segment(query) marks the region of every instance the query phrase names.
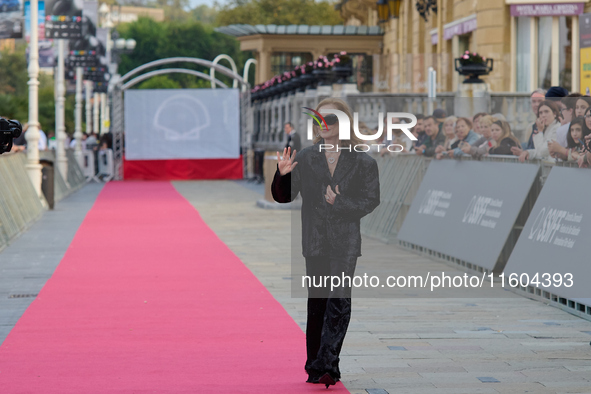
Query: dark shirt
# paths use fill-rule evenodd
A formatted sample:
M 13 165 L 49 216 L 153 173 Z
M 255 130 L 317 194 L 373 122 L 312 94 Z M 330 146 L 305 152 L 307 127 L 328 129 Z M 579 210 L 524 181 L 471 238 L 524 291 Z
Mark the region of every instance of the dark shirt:
M 293 131 L 288 135 L 286 143 L 285 148 L 291 147 L 293 152 L 293 150 L 300 151 L 301 149 L 301 143 L 300 136 L 294 131 Z
M 489 150 L 489 155 L 512 155 L 511 148 L 511 147 L 515 147 L 518 146 L 516 142 L 511 138 L 508 137 L 503 139 L 499 145 L 495 148 Z
M 535 149 L 533 138 L 537 131 L 537 125 L 538 124 L 534 123 L 532 128 L 532 132 L 530 136 L 527 144 L 525 149 L 527 150 L 530 149 Z

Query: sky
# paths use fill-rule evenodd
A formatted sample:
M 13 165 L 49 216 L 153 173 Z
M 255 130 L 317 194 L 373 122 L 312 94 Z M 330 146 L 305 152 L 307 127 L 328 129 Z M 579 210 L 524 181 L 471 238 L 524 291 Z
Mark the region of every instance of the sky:
M 209 6 L 213 6 L 215 0 L 189 0 L 192 9 L 193 8 L 201 4 L 205 4 Z M 226 0 L 216 0 L 219 2 L 217 3 L 223 4 L 227 2 Z

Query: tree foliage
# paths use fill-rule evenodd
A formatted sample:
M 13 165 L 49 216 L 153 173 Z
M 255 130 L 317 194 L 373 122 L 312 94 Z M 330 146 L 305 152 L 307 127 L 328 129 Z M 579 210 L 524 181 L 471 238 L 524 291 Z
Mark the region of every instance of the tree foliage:
M 28 77 L 25 45 L 18 45 L 14 51 L 7 50 L 0 52 L 0 115 L 12 119 L 18 120 L 24 124 L 28 121 Z M 55 130 L 55 110 L 54 81 L 53 76 L 41 73 L 38 78 L 40 83 L 38 94 L 38 103 L 39 123 L 44 131 Z M 67 97 L 65 106 L 66 122 L 66 132 L 72 134 L 74 130 L 74 97 Z
M 303 0 L 230 0 L 230 2 L 222 7 L 217 15 L 217 25 L 221 26 L 233 24 L 271 24 L 286 25 L 295 24 L 318 25 L 336 25 L 344 23 L 341 16 L 334 8 L 334 3 L 327 1 Z
M 136 39 L 137 45 L 133 52 L 127 55 L 123 55 L 118 69 L 120 74 L 122 75 L 141 65 L 155 60 L 173 57 L 188 57 L 199 58 L 212 61 L 218 54 L 228 54 L 236 62 L 239 74 L 241 75 L 244 63 L 251 54 L 240 51 L 238 42 L 231 36 L 215 32 L 212 28 L 195 21 L 179 22 L 168 21 L 164 22 L 157 22 L 147 18 L 141 18 L 134 22 L 119 26 L 118 29 L 122 37 Z M 179 74 L 171 74 L 166 80 L 177 81 L 182 88 L 197 87 L 203 86 L 196 77 Z M 208 73 L 208 68 L 189 63 L 169 65 L 162 68 L 181 67 L 193 69 L 203 72 Z M 231 85 L 231 80 L 217 73 L 215 77 Z

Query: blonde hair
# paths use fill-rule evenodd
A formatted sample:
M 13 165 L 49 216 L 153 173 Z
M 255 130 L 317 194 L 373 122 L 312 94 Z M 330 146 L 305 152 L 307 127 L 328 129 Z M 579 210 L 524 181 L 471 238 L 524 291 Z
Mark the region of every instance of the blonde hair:
M 479 120 L 478 119 L 479 125 L 483 125 L 483 123 L 488 126 L 492 125 L 493 122 L 498 119 L 492 117 L 491 115 L 487 115 L 480 117 Z
M 347 146 L 356 145 L 364 143 L 363 141 L 358 138 L 355 134 L 353 130 L 353 117 L 350 108 L 344 100 L 337 98 L 326 98 L 320 102 L 315 109 L 317 111 L 323 106 L 329 105 L 333 105 L 339 110 L 343 112 L 348 116 L 350 123 L 351 131 L 350 129 L 351 140 L 340 141 L 340 146 Z M 320 127 L 314 123 L 314 136 L 313 143 L 315 144 L 321 141 L 323 139 L 317 131 L 317 129 Z
M 456 123 L 457 119 L 454 115 L 447 117 L 443 122 L 444 127 L 446 124 L 451 122 L 454 123 L 454 128 Z

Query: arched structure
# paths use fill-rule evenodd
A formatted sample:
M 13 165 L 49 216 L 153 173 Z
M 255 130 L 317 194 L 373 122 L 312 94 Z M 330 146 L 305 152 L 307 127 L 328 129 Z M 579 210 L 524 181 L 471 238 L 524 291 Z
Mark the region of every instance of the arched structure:
M 215 78 L 215 71 L 233 79 L 233 88 L 241 87 L 240 98 L 240 143 L 242 151 L 245 152 L 250 149 L 252 129 L 252 114 L 249 110 L 250 102 L 250 86 L 246 80 L 237 73 L 235 64 L 232 59 L 228 57 L 232 65 L 232 70 L 217 63 L 222 58 L 228 55 L 220 55 L 213 62 L 204 59 L 184 57 L 161 59 L 147 63 L 128 72 L 115 82 L 112 93 L 112 110 L 113 156 L 115 168 L 115 180 L 123 180 L 123 136 L 125 127 L 124 118 L 124 92 L 138 83 L 155 76 L 173 73 L 184 73 L 208 80 L 213 84 L 226 89 L 227 85 Z M 176 63 L 190 63 L 210 69 L 209 75 L 203 72 L 180 67 L 160 69 L 148 71 L 150 69 Z
M 220 54 L 214 58 L 213 63 L 217 65 L 220 60 L 227 60 L 230 64 L 233 72 L 237 74 L 237 68 L 235 63 L 233 59 L 229 56 L 225 54 Z M 215 77 L 215 68 L 213 67 L 211 68 L 210 69 L 210 75 L 212 79 L 212 89 L 215 89 L 215 84 L 214 86 L 213 80 Z M 238 81 L 234 78 L 233 84 L 233 88 L 237 88 L 238 86 Z
M 245 63 L 243 73 L 243 79 L 246 81 L 248 81 L 248 76 L 250 67 L 252 64 L 256 65 L 259 63 L 253 58 L 249 58 Z M 243 88 L 244 90 L 244 85 Z

